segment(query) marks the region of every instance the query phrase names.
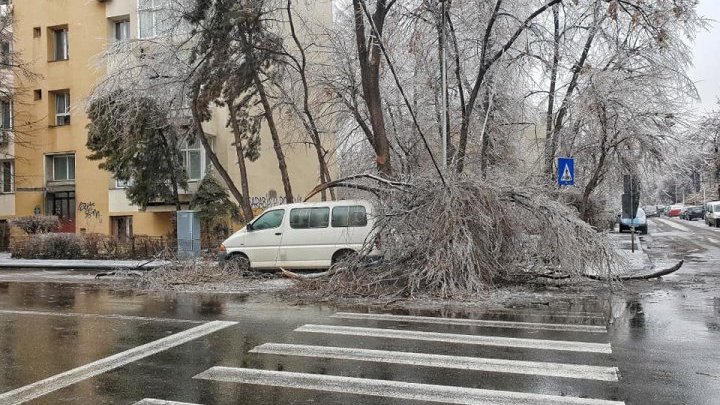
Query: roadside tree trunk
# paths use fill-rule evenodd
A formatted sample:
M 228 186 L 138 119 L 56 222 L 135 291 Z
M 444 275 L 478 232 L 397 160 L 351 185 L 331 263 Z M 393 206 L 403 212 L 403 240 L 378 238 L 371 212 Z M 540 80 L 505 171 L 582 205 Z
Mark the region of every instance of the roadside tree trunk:
M 255 74 L 254 82 L 264 110 L 264 115 L 268 125 L 273 142 L 274 149 L 278 163 L 287 203 L 293 203 L 293 195 L 290 180 L 288 175 L 287 166 L 279 134 L 276 125 L 272 108 L 263 84 L 260 79 L 259 75 Z
M 372 130 L 372 139 L 367 139 L 373 147 L 376 155 L 376 163 L 379 172 L 388 177 L 392 176 L 393 172 L 391 164 L 389 142 L 386 131 L 380 88 L 380 76 L 379 71 L 381 60 L 381 51 L 376 36 L 371 36 L 369 41 L 366 37 L 365 28 L 365 22 L 361 0 L 353 0 L 353 7 L 355 23 L 355 30 L 356 44 L 360 66 L 360 72 L 362 88 Z M 385 20 L 389 8 L 387 0 L 378 0 L 373 17 L 373 21 L 379 34 L 382 35 Z M 390 6 L 395 2 L 390 1 Z
M 244 148 L 242 142 L 241 132 L 237 121 L 236 110 L 233 102 L 228 102 L 229 118 L 234 136 L 235 146 L 240 174 L 242 193 L 242 198 L 239 202 L 242 210 L 245 221 L 250 221 L 253 217 L 253 213 L 250 199 L 248 179 Z

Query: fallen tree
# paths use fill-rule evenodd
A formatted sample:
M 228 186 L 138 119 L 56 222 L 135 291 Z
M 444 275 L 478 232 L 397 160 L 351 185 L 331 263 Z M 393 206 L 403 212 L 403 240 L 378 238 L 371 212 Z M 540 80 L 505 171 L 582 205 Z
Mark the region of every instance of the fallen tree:
M 422 178 L 408 182 L 398 182 L 367 175 L 339 179 L 328 185 L 315 187 L 314 193 L 326 187 L 343 187 L 363 190 L 372 189 L 377 197 L 378 214 L 372 239 L 367 241 L 365 249 L 370 250 L 376 236 L 382 240 L 383 261 L 369 267 L 360 260 L 345 263 L 342 271 L 334 270 L 314 279 L 313 286 L 330 294 L 349 296 L 414 296 L 425 295 L 444 298 L 483 293 L 494 286 L 532 279 L 551 270 L 561 272 L 571 278 L 582 279 L 584 274 L 594 273 L 612 279 L 620 263 L 612 246 L 605 233 L 600 233 L 581 220 L 574 209 L 549 197 L 550 193 L 541 186 L 493 183 L 486 180 L 465 178 L 447 179 L 445 185 L 433 179 Z

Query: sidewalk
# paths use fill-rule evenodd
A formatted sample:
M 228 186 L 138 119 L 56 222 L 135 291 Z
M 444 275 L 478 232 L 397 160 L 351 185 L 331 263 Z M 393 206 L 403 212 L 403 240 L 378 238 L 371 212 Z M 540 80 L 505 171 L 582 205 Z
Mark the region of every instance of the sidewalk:
M 635 234 L 635 252 L 632 251 L 631 233 L 609 233 L 610 237 L 615 245 L 617 252 L 622 259 L 626 261 L 627 265 L 626 272 L 620 275 L 631 275 L 651 273 L 655 268 L 654 264 L 647 253 L 647 246 L 645 240 L 646 235 Z
M 623 273 L 617 274 L 619 277 L 648 275 L 662 271 L 677 271 L 682 265 L 682 261 L 675 260 L 653 259 L 650 257 L 648 244 L 652 245 L 652 235 L 636 235 L 636 239 L 635 252 L 632 252 L 631 237 L 630 233 L 610 233 L 610 237 L 616 247 L 617 252 L 627 265 Z
M 65 269 L 88 270 L 138 269 L 151 269 L 167 263 L 167 261 L 156 260 L 65 260 L 43 259 L 12 259 L 8 253 L 0 253 L 0 269 L 26 269 L 30 268 L 39 269 Z

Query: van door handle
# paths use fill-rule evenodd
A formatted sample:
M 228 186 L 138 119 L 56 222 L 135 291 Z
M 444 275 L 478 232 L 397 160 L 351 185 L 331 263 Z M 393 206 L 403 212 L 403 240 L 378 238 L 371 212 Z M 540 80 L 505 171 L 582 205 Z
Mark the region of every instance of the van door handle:
M 276 232 L 275 235 L 278 236 L 282 235 L 282 233 L 280 232 Z

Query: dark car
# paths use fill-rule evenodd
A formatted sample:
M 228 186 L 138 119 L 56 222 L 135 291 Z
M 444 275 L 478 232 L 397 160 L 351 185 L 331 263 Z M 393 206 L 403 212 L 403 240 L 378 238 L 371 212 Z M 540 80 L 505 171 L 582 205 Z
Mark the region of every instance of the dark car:
M 700 206 L 693 206 L 688 208 L 679 216 L 683 219 L 691 221 L 697 219 L 705 219 L 705 211 L 704 207 Z

